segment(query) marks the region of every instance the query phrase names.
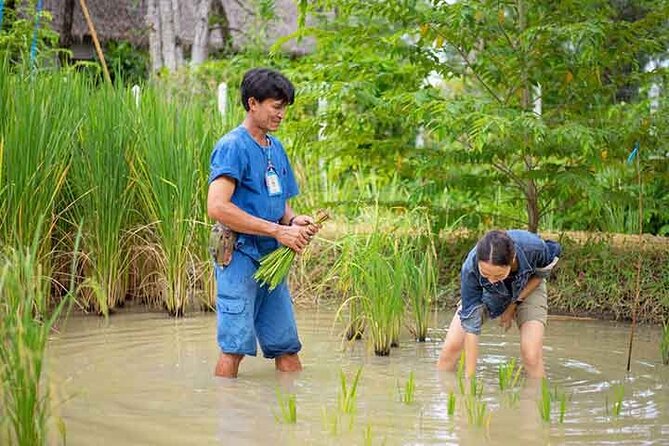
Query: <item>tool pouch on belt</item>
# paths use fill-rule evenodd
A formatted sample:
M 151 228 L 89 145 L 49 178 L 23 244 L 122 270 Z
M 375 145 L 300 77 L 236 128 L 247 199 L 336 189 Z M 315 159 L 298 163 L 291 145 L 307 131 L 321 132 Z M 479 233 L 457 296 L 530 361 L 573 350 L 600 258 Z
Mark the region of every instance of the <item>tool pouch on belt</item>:
M 214 260 L 218 265 L 224 267 L 229 265 L 231 261 L 237 238 L 237 234 L 226 226 L 220 223 L 216 223 L 211 230 L 209 241 L 208 249 Z

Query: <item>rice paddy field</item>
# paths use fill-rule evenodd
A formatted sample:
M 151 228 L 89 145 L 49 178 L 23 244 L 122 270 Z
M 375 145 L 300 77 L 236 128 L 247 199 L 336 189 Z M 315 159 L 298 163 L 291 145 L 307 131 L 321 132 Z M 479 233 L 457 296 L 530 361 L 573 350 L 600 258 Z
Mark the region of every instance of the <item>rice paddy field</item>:
M 138 96 L 125 87 L 96 84 L 91 78 L 72 72 L 33 72 L 1 66 L 0 71 L 0 321 L 0 399 L 0 444 L 254 444 L 273 441 L 279 444 L 442 444 L 591 443 L 666 444 L 669 433 L 668 391 L 669 329 L 658 326 L 669 316 L 669 248 L 666 242 L 646 242 L 619 249 L 604 238 L 583 242 L 563 240 L 572 253 L 549 284 L 551 309 L 566 313 L 590 312 L 626 320 L 634 304 L 642 323 L 635 342 L 631 374 L 624 374 L 629 326 L 610 322 L 551 320 L 546 343 L 549 382 L 525 382 L 512 359 L 519 357 L 517 333 L 502 335 L 493 328 L 483 335 L 481 376 L 476 382 L 464 382 L 459 374 L 438 374 L 435 365 L 451 308 L 457 301 L 459 264 L 476 237 L 476 231 L 460 231 L 456 220 L 439 227 L 424 207 L 378 206 L 380 193 L 391 202 L 405 192 L 391 182 L 381 192 L 373 180 L 355 175 L 340 180 L 324 170 L 318 152 L 299 151 L 306 140 L 290 132 L 285 139 L 303 190 L 322 191 L 306 195 L 295 205 L 307 213 L 325 206 L 333 217 L 334 235 L 321 237 L 311 251 L 295 260 L 290 277 L 303 342 L 305 371 L 298 376 L 276 375 L 271 364 L 261 359 L 246 358 L 239 381 L 215 380 L 212 369 L 217 358 L 213 309 L 215 296 L 211 261 L 206 249 L 210 226 L 205 206 L 209 157 L 216 139 L 242 121 L 242 112 L 231 97 L 224 117 L 206 91 L 156 80 L 143 86 Z M 635 262 L 644 251 L 640 284 L 644 298 L 633 304 Z
M 297 318 L 302 340 L 304 371 L 298 375 L 276 374 L 271 361 L 249 357 L 243 361 L 238 380 L 213 379 L 212 374 L 217 357 L 213 315 L 201 314 L 174 320 L 156 313 L 134 312 L 106 320 L 80 316 L 72 317 L 51 340 L 47 360 L 55 407 L 54 416 L 67 426 L 67 444 L 177 445 L 182 444 L 326 444 L 393 445 L 426 444 L 599 444 L 666 445 L 669 437 L 669 370 L 657 356 L 658 332 L 645 326 L 639 330 L 631 375 L 625 373 L 628 326 L 609 322 L 549 318 L 545 352 L 549 383 L 546 397 L 539 383 L 508 377 L 499 371 L 519 355 L 519 336 L 516 328 L 505 334 L 495 326 L 487 327 L 481 339 L 482 359 L 476 391 L 468 383 L 462 388 L 457 374 L 437 372 L 435 365 L 451 312 L 430 312 L 426 342 L 416 342 L 410 333 L 401 329 L 398 347 L 392 347 L 389 356 L 376 356 L 364 339 L 341 344 L 342 324 L 333 324 L 334 310 L 298 309 Z

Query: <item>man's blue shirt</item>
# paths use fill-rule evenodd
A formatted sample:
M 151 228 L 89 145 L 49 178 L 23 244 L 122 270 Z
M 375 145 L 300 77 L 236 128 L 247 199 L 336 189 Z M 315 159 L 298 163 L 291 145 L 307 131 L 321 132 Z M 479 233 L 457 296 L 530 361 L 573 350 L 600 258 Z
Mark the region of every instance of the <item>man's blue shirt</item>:
M 235 180 L 236 186 L 231 200 L 236 206 L 253 216 L 276 223 L 283 217 L 287 200 L 297 195 L 299 190 L 289 161 L 281 142 L 268 134 L 269 147 L 263 147 L 256 142 L 244 126 L 240 125 L 218 141 L 211 156 L 209 183 L 223 175 Z M 237 249 L 256 260 L 277 248 L 279 244 L 274 238 L 270 237 L 240 234 L 238 238 Z M 269 163 L 268 156 L 281 183 L 281 194 L 271 197 L 265 180 Z
M 507 233 L 513 242 L 519 269 L 513 273 L 513 280 L 510 291 L 503 282 L 491 283 L 480 274 L 475 246 L 469 253 L 462 266 L 461 273 L 461 291 L 462 307 L 459 314 L 463 328 L 466 332 L 480 334 L 482 322 L 481 315 L 481 309 L 485 306 L 491 319 L 501 315 L 510 304 L 517 299 L 520 293 L 525 287 L 529 279 L 533 276 L 544 278 L 548 277 L 554 260 L 560 255 L 561 249 L 559 243 L 552 241 L 545 241 L 535 234 L 524 230 L 508 230 Z

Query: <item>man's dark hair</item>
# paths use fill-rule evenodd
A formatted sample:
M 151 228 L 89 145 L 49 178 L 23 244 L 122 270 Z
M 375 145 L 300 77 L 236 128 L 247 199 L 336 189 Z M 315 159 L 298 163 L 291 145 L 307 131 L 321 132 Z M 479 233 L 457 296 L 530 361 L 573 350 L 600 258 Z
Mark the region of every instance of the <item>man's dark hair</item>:
M 277 71 L 265 68 L 256 68 L 250 70 L 245 73 L 241 84 L 241 97 L 242 103 L 246 111 L 250 110 L 248 102 L 252 97 L 261 102 L 269 98 L 282 101 L 291 106 L 294 102 L 295 89 L 293 85 L 287 78 Z
M 513 242 L 509 235 L 505 231 L 499 230 L 493 230 L 485 234 L 478 242 L 476 248 L 476 253 L 478 261 L 490 262 L 493 266 L 506 266 L 511 265 L 515 254 Z

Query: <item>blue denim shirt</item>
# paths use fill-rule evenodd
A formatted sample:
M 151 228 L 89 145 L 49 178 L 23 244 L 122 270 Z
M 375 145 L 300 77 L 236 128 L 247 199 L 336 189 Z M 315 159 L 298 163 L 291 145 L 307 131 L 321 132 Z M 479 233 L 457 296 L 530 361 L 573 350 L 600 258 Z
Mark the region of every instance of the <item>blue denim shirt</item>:
M 220 139 L 215 146 L 211 156 L 210 165 L 209 184 L 222 175 L 235 180 L 236 186 L 231 201 L 242 210 L 253 216 L 277 223 L 283 217 L 287 200 L 297 195 L 299 191 L 290 163 L 283 147 L 279 140 L 268 134 L 269 147 L 259 145 L 244 126 L 240 125 Z M 236 247 L 240 251 L 256 260 L 277 248 L 279 244 L 274 238 L 270 237 L 245 234 L 239 234 Z M 280 195 L 270 196 L 265 179 L 268 167 L 268 155 L 279 178 L 282 190 Z
M 508 230 L 507 232 L 513 242 L 519 269 L 514 274 L 511 290 L 508 290 L 502 281 L 493 284 L 481 275 L 479 271 L 475 246 L 469 253 L 462 266 L 461 273 L 461 291 L 462 307 L 459 314 L 463 328 L 466 332 L 480 334 L 482 322 L 481 311 L 485 309 L 491 319 L 500 316 L 511 303 L 516 300 L 532 276 L 544 278 L 548 277 L 556 259 L 560 255 L 561 249 L 559 243 L 549 240 L 545 241 L 535 234 L 524 230 Z

